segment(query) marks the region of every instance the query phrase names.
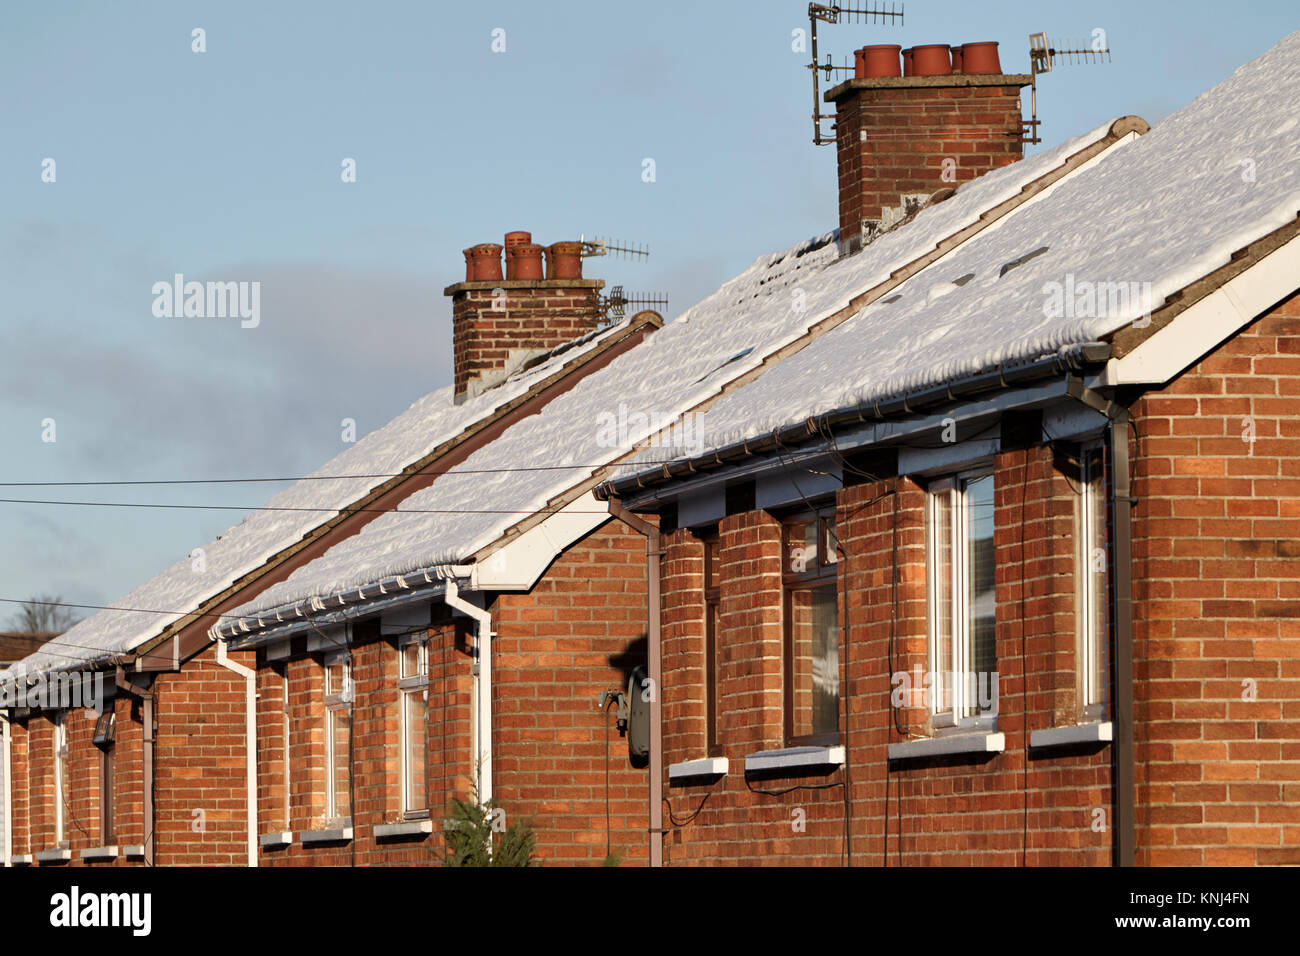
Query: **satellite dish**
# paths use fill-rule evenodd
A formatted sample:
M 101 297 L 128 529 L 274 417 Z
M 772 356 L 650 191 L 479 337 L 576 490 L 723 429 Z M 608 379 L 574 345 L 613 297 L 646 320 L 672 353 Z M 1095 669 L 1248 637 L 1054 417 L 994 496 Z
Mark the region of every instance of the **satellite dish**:
M 630 761 L 635 768 L 648 766 L 650 753 L 650 703 L 655 690 L 648 678 L 647 669 L 639 664 L 632 672 L 629 678 L 627 691 L 628 713 L 627 741 Z

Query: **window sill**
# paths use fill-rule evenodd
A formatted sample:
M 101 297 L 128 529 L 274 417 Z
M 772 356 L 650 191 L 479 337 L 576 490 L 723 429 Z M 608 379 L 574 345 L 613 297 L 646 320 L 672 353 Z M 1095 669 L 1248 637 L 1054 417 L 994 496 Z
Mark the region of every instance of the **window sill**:
M 279 848 L 291 845 L 293 841 L 293 833 L 290 831 L 277 831 L 261 834 L 259 837 L 259 846 L 264 849 L 272 849 Z
M 349 826 L 344 828 L 309 831 L 301 831 L 299 837 L 301 844 L 305 846 L 328 844 L 338 844 L 351 842 L 353 838 L 353 828 Z
M 845 757 L 844 746 L 838 745 L 827 747 L 799 747 L 759 752 L 747 755 L 745 759 L 745 773 L 758 773 L 789 772 L 794 775 L 801 771 L 823 768 L 835 768 L 843 765 Z
M 1109 721 L 1084 723 L 1076 725 L 1032 731 L 1030 741 L 1031 748 L 1045 748 L 1087 744 L 1107 743 L 1113 740 L 1113 724 Z
M 37 863 L 64 863 L 69 862 L 72 858 L 72 851 L 69 849 L 50 849 L 36 852 L 34 858 Z
M 127 860 L 140 860 L 145 858 L 145 849 L 142 843 L 138 845 L 129 845 L 124 848 L 124 855 Z
M 979 754 L 1000 753 L 1005 750 L 1005 734 L 999 733 L 982 733 L 954 734 L 890 744 L 888 748 L 888 760 L 903 760 L 962 754 Z
M 377 842 L 381 842 L 405 839 L 416 837 L 422 838 L 432 833 L 433 825 L 431 819 L 418 819 L 401 822 L 374 826 L 373 831 L 374 838 Z
M 670 781 L 724 776 L 728 773 L 729 763 L 727 758 L 719 757 L 709 757 L 673 763 L 669 766 L 668 771 Z
M 14 854 L 11 858 L 11 866 L 31 866 L 34 862 L 31 854 Z
M 89 862 L 99 862 L 116 859 L 119 855 L 119 847 L 116 845 L 106 845 L 104 846 L 85 849 L 80 852 L 80 856 L 81 860 Z

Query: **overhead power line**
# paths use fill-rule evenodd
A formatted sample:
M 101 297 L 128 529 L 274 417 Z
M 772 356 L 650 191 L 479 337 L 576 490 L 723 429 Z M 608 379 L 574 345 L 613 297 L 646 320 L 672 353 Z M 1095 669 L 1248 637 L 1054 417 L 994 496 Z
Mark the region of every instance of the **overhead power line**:
M 0 487 L 80 487 L 109 486 L 274 483 L 309 481 L 342 481 L 360 479 L 377 479 L 403 477 L 435 477 L 450 474 L 485 474 L 563 471 L 578 469 L 592 470 L 619 464 L 603 462 L 595 464 L 582 464 L 488 468 L 466 468 L 456 467 L 438 470 L 423 469 L 413 472 L 263 477 L 176 479 L 92 480 L 72 481 L 0 481 Z M 647 460 L 634 462 L 639 466 L 651 466 L 671 463 L 677 459 Z
M 162 509 L 295 512 L 352 514 L 356 513 L 401 514 L 489 514 L 509 515 L 520 514 L 545 514 L 557 512 L 563 508 L 507 509 L 431 509 L 379 508 L 342 506 L 317 508 L 309 507 L 193 504 L 181 504 L 150 502 L 109 502 L 0 498 L 0 503 L 9 503 L 35 505 L 62 505 L 84 507 L 149 508 Z M 573 514 L 608 514 L 605 510 L 569 511 Z

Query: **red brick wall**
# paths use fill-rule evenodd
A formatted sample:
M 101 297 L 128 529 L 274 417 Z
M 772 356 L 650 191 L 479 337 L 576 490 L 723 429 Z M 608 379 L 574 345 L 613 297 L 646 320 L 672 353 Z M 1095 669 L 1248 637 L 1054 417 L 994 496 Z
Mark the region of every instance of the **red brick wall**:
M 513 352 L 524 350 L 549 350 L 595 329 L 599 319 L 598 298 L 600 283 L 590 281 L 570 286 L 559 280 L 503 280 L 488 288 L 466 288 L 464 284 L 454 287 L 453 302 L 454 383 L 456 396 L 465 394 L 471 383 L 506 369 Z M 493 294 L 498 288 L 504 291 L 504 310 Z
M 1300 299 L 1293 297 L 1190 369 L 1166 389 L 1146 395 L 1135 405 L 1134 616 L 1138 845 L 1139 863 L 1213 865 L 1300 864 L 1300 543 Z M 1243 440 L 1253 425 L 1255 442 Z
M 728 518 L 721 524 L 721 738 L 730 773 L 720 781 L 667 788 L 677 818 L 691 821 L 671 828 L 670 863 L 840 864 L 845 854 L 845 784 L 848 788 L 853 862 L 899 865 L 951 864 L 1068 865 L 1108 863 L 1112 836 L 1092 829 L 1094 807 L 1110 818 L 1109 751 L 1036 754 L 1026 762 L 1028 730 L 1074 722 L 1073 495 L 1046 448 L 1004 453 L 995 462 L 999 688 L 998 729 L 1007 735 L 1007 753 L 985 758 L 887 761 L 887 744 L 932 733 L 924 700 L 895 712 L 891 700 L 894 672 L 928 671 L 924 492 L 921 485 L 906 478 L 848 487 L 839 494 L 840 593 L 848 634 L 840 640 L 842 740 L 847 727 L 849 771 L 746 782 L 745 755 L 783 745 L 780 530 L 777 520 L 759 511 Z M 702 670 L 703 616 L 700 546 L 686 531 L 670 536 L 665 572 L 665 763 L 703 756 Z
M 689 754 L 692 758 L 705 756 L 707 728 L 705 706 L 705 640 L 703 576 L 704 549 L 701 540 L 685 531 L 680 530 L 663 536 L 664 555 L 661 561 L 662 600 L 661 630 L 663 745 L 666 757 L 678 760 L 687 758 L 678 755 Z
M 44 715 L 36 715 L 28 721 L 28 750 L 30 789 L 29 806 L 29 837 L 32 853 L 56 847 L 55 837 L 54 800 L 56 796 L 54 789 L 54 724 Z
M 36 715 L 13 725 L 12 763 L 14 780 L 13 799 L 14 855 L 55 848 L 54 737 L 54 727 L 48 716 Z M 66 846 L 74 853 L 69 865 L 80 866 L 133 865 L 123 858 L 88 863 L 80 858 L 80 851 L 110 843 L 102 829 L 100 809 L 101 792 L 100 749 L 93 744 L 95 720 L 81 707 L 68 712 L 68 764 L 70 799 L 65 811 Z M 119 846 L 143 843 L 141 788 L 142 775 L 141 728 L 138 707 L 133 717 L 131 702 L 119 696 L 108 702 L 117 712 L 114 778 L 113 844 Z M 36 741 L 36 751 L 29 754 L 29 743 Z
M 541 860 L 552 863 L 600 863 L 606 856 L 606 736 L 608 732 L 610 846 L 627 863 L 647 860 L 648 770 L 630 767 L 625 742 L 613 727 L 613 715 L 596 707 L 601 690 L 625 688 L 630 667 L 645 660 L 645 538 L 610 522 L 559 557 L 530 593 L 501 595 L 494 604 L 494 794 L 509 823 L 531 818 Z M 289 848 L 261 851 L 262 865 L 439 864 L 446 854 L 443 827 L 453 797 L 469 799 L 474 775 L 473 727 L 472 624 L 459 620 L 431 628 L 427 784 L 434 833 L 424 839 L 375 843 L 373 827 L 401 820 L 396 640 L 364 636 L 354 628 L 353 663 L 354 788 L 353 841 L 347 845 L 302 847 L 299 838 Z M 324 742 L 319 656 L 291 661 L 294 832 L 316 827 L 322 809 Z M 262 774 L 279 774 L 279 676 L 264 667 L 259 681 L 270 690 L 262 703 L 259 734 L 265 743 Z M 268 813 L 277 806 L 277 784 L 268 780 L 260 784 Z
M 115 718 L 114 774 L 115 798 L 114 818 L 115 838 L 118 848 L 144 845 L 146 832 L 143 801 L 144 775 L 144 739 L 143 706 L 139 699 L 120 694 L 114 698 Z M 125 859 L 119 859 L 118 865 L 125 863 Z
M 64 811 L 65 831 L 76 860 L 82 849 L 101 845 L 99 811 L 100 751 L 92 743 L 95 720 L 88 717 L 82 708 L 67 711 L 67 739 L 69 751 L 66 766 L 69 777 L 68 798 Z
M 247 828 L 245 683 L 243 677 L 215 663 L 215 646 L 210 646 L 185 664 L 179 672 L 159 674 L 153 685 L 157 730 L 155 754 L 155 865 L 214 865 L 241 866 L 247 864 Z M 250 667 L 255 661 L 251 652 L 231 653 L 230 660 Z
M 999 86 L 906 87 L 853 89 L 837 101 L 836 130 L 841 241 L 857 241 L 863 220 L 881 221 L 887 209 L 900 207 L 903 195 L 932 195 L 942 189 L 955 187 L 1022 158 L 1020 90 L 1016 85 Z
M 31 792 L 29 751 L 30 733 L 28 719 L 11 723 L 10 728 L 11 746 L 10 783 L 9 798 L 11 802 L 12 853 L 16 855 L 32 853 L 30 819 Z
M 668 865 L 787 863 L 791 864 L 840 863 L 843 840 L 843 772 L 795 780 L 753 780 L 749 789 L 743 769 L 746 754 L 784 746 L 783 655 L 781 525 L 766 512 L 750 512 L 725 518 L 719 525 L 718 732 L 721 754 L 729 760 L 730 773 L 719 782 L 669 786 L 665 774 L 665 793 L 671 805 L 665 856 Z M 665 765 L 705 756 L 703 553 L 701 544 L 688 532 L 679 530 L 665 537 L 663 642 Z M 784 790 L 794 784 L 816 786 L 783 794 L 759 792 Z
M 426 789 L 434 833 L 428 837 L 378 842 L 373 837 L 374 826 L 402 821 L 397 638 L 379 636 L 372 622 L 355 625 L 351 650 L 353 688 L 353 840 L 347 844 L 301 846 L 301 831 L 325 828 L 325 746 L 322 657 L 318 654 L 260 669 L 259 681 L 269 689 L 259 713 L 259 737 L 263 753 L 258 764 L 266 816 L 260 831 L 282 830 L 282 690 L 280 670 L 287 666 L 290 684 L 291 821 L 294 843 L 288 847 L 260 850 L 260 866 L 381 865 L 427 865 L 441 863 L 445 849 L 442 827 L 452 796 L 469 799 L 472 775 L 470 626 L 464 621 L 429 628 L 429 674 Z
M 532 818 L 541 860 L 552 864 L 599 864 L 606 856 L 606 811 L 608 798 L 610 848 L 626 863 L 644 863 L 648 857 L 648 770 L 630 767 L 626 742 L 613 727 L 613 708 L 606 714 L 596 706 L 601 690 L 626 690 L 629 669 L 645 661 L 646 611 L 645 538 L 611 521 L 559 556 L 530 593 L 501 595 L 493 619 L 499 631 L 495 644 L 494 788 L 509 820 Z M 609 790 L 606 794 L 606 742 L 608 737 Z

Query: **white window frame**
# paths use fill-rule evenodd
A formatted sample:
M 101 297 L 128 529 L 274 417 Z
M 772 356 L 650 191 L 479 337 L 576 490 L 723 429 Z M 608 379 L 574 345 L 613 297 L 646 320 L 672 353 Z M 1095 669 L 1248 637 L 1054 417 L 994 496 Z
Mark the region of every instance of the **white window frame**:
M 292 831 L 292 784 L 293 780 L 291 746 L 291 704 L 290 669 L 287 662 L 283 665 L 282 676 L 282 692 L 281 696 L 282 712 L 281 719 L 284 803 L 283 824 L 286 831 Z
M 429 813 L 427 787 L 426 781 L 421 781 L 419 799 L 415 799 L 415 782 L 411 778 L 411 769 L 408 765 L 408 758 L 411 729 L 408 714 L 407 697 L 412 694 L 424 695 L 426 709 L 425 734 L 426 766 L 428 745 L 427 722 L 428 690 L 429 685 L 427 636 L 411 635 L 399 642 L 398 653 L 399 723 L 401 808 L 404 816 L 426 817 Z M 413 645 L 418 647 L 416 674 L 406 674 L 406 649 Z
M 69 753 L 67 726 L 68 712 L 64 710 L 57 713 L 54 719 L 54 766 L 55 784 L 54 791 L 55 813 L 55 847 L 62 847 L 67 840 L 66 825 L 66 812 L 64 804 L 64 786 L 67 775 L 67 761 Z
M 1092 441 L 1081 444 L 1079 451 L 1079 501 L 1076 561 L 1077 566 L 1079 626 L 1077 643 L 1080 711 L 1084 721 L 1106 720 L 1108 702 L 1109 555 L 1106 537 L 1108 525 L 1104 442 Z M 1094 591 L 1094 553 L 1101 550 L 1103 566 L 1100 588 Z M 1099 652 L 1101 673 L 1100 694 L 1094 695 L 1091 690 L 1097 666 L 1094 662 Z M 1099 468 L 1094 470 L 1089 463 L 1093 453 L 1099 457 Z M 1102 615 L 1101 628 L 1096 627 L 1098 609 Z M 1099 518 L 1102 535 L 1095 534 Z
M 351 807 L 347 815 L 339 814 L 336 802 L 334 719 L 333 714 L 340 710 L 349 710 L 353 697 L 353 688 L 349 655 L 345 651 L 326 655 L 323 662 L 323 677 L 325 725 L 325 782 L 326 786 L 325 801 L 325 818 L 336 823 L 345 824 L 351 819 Z M 330 668 L 342 665 L 341 687 L 333 689 L 330 683 Z M 349 740 L 354 730 L 349 723 Z
M 927 571 L 928 655 L 932 684 L 930 690 L 931 725 L 936 731 L 996 729 L 997 700 L 990 711 L 967 714 L 970 704 L 966 676 L 973 656 L 973 636 L 967 627 L 966 598 L 966 538 L 969 526 L 965 486 L 973 479 L 994 477 L 990 465 L 973 468 L 930 482 L 927 488 Z M 950 632 L 951 660 L 941 662 L 936 630 L 939 613 L 938 564 L 936 558 L 941 548 L 948 552 L 952 580 L 948 582 L 951 604 Z M 937 501 L 945 496 L 949 505 L 950 525 L 947 541 L 941 541 L 936 519 Z M 978 682 L 974 704 L 978 708 Z

